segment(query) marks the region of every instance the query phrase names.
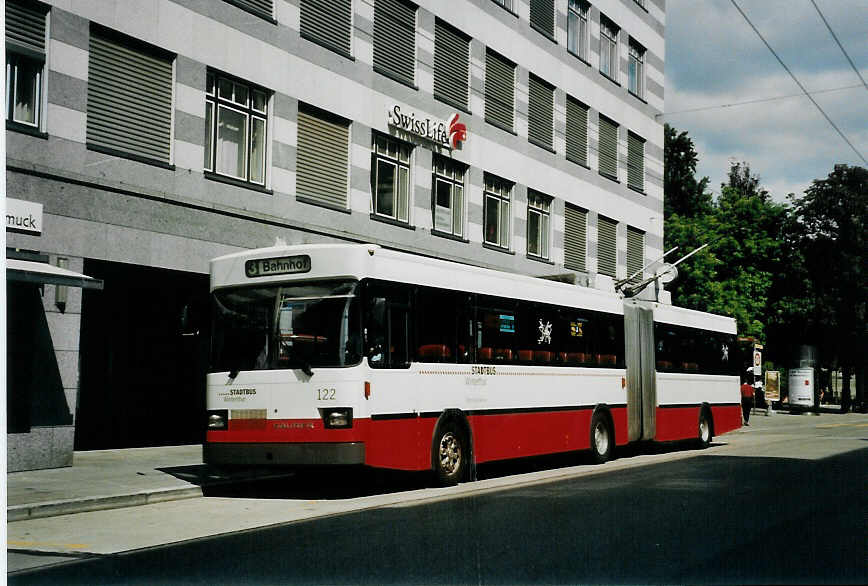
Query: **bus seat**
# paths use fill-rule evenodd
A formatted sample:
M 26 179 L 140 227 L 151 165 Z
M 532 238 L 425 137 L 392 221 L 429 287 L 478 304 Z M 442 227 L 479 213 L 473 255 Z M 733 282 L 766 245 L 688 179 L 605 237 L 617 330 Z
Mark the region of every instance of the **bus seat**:
M 533 360 L 533 351 L 531 350 L 524 349 L 518 351 L 518 356 L 520 361 L 529 362 Z
M 571 363 L 581 363 L 585 362 L 585 354 L 580 352 L 570 352 L 567 356 L 567 361 Z
M 449 346 L 442 344 L 427 344 L 419 347 L 417 353 L 418 358 L 424 360 L 426 359 L 431 360 L 443 360 L 451 357 L 451 352 Z
M 615 355 L 611 354 L 597 354 L 597 363 L 600 365 L 615 365 L 617 360 Z
M 691 372 L 695 372 L 699 370 L 699 367 L 697 363 L 693 362 L 686 362 L 681 366 L 683 366 L 683 370 Z
M 668 370 L 672 368 L 672 363 L 669 361 L 662 360 L 658 360 L 656 363 L 656 368 L 660 370 Z
M 484 360 L 488 361 L 492 360 L 493 356 L 493 349 L 490 347 L 483 347 L 478 349 L 478 356 L 479 360 Z
M 512 361 L 513 357 L 513 353 L 511 349 L 506 349 L 500 348 L 495 350 L 495 359 L 500 360 Z

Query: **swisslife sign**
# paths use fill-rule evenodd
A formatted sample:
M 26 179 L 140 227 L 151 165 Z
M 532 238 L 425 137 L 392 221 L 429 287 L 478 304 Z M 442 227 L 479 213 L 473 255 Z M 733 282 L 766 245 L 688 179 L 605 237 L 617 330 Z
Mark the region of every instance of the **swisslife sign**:
M 43 215 L 43 208 L 42 204 L 15 199 L 6 197 L 5 201 L 6 207 L 6 231 L 40 236 L 42 231 Z
M 427 117 L 418 116 L 414 113 L 407 113 L 398 105 L 394 105 L 388 112 L 388 124 L 403 131 L 452 149 L 460 148 L 462 142 L 467 139 L 467 132 L 466 125 L 458 121 L 459 113 L 454 113 L 445 121 L 440 121 Z

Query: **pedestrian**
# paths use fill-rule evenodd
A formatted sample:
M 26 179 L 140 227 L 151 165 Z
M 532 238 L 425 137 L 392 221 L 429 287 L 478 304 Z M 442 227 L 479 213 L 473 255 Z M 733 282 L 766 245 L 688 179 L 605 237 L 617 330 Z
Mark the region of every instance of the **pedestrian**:
M 754 388 L 748 381 L 744 375 L 742 376 L 741 393 L 741 400 L 744 424 L 745 426 L 749 426 L 749 418 L 754 402 Z

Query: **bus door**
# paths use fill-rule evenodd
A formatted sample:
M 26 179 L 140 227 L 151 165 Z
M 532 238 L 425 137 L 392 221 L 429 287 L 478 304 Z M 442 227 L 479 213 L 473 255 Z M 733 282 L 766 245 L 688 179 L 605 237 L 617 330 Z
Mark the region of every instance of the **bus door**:
M 653 313 L 651 309 L 631 303 L 624 303 L 627 383 L 628 437 L 629 441 L 654 439 L 656 432 L 656 378 L 655 373 Z

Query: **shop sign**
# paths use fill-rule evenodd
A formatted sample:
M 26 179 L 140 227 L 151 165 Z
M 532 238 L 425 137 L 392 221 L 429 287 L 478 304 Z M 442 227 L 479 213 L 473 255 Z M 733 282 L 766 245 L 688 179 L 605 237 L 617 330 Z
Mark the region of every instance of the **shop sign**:
M 6 231 L 40 236 L 42 231 L 43 213 L 43 204 L 31 202 L 10 198 L 6 198 Z
M 460 116 L 456 113 L 451 115 L 445 122 L 426 117 L 417 117 L 415 113 L 405 113 L 399 105 L 394 105 L 388 112 L 388 124 L 406 132 L 453 149 L 458 148 L 467 137 L 466 125 L 457 121 Z

